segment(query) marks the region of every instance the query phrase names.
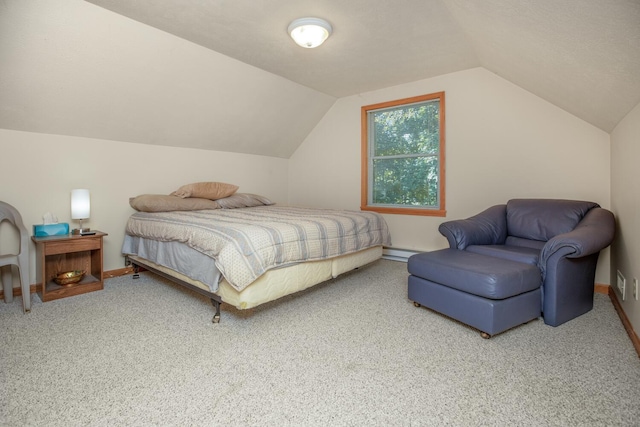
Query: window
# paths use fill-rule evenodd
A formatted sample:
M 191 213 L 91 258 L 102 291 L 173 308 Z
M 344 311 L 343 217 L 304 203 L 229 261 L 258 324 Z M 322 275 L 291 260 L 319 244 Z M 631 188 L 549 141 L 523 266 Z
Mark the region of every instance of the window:
M 362 180 L 361 209 L 376 211 L 382 213 L 439 216 L 445 216 L 444 168 L 445 122 L 445 105 L 444 92 L 431 94 L 372 105 L 362 107 Z

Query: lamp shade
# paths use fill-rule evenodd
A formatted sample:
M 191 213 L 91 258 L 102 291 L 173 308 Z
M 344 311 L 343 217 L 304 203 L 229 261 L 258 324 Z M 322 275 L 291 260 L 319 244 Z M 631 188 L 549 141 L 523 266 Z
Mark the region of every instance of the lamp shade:
M 74 189 L 71 193 L 71 219 L 88 219 L 90 216 L 90 193 L 88 189 Z
M 332 26 L 326 21 L 319 18 L 300 18 L 293 21 L 288 28 L 288 32 L 294 41 L 299 45 L 305 48 L 314 48 L 320 46 L 329 36 L 332 32 Z

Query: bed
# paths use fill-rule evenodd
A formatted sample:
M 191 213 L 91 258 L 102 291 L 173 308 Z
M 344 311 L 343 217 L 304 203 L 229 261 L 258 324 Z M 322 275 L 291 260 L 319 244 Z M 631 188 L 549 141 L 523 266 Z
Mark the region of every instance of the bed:
M 226 303 L 242 311 L 316 285 L 379 259 L 382 255 L 382 248 L 391 244 L 388 228 L 382 216 L 374 212 L 339 210 L 275 205 L 265 201 L 255 206 L 199 209 L 181 210 L 140 211 L 131 215 L 127 222 L 122 252 L 135 271 L 134 278 L 141 267 L 210 298 L 215 310 L 213 322 L 220 322 L 220 303 Z

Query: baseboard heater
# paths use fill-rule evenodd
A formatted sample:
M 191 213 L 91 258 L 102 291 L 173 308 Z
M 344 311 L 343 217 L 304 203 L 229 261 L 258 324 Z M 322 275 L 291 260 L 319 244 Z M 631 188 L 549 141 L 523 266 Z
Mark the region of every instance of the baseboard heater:
M 383 248 L 383 254 L 382 258 L 385 259 L 404 262 L 407 262 L 408 258 L 413 255 L 421 252 L 410 250 L 405 249 L 387 248 Z

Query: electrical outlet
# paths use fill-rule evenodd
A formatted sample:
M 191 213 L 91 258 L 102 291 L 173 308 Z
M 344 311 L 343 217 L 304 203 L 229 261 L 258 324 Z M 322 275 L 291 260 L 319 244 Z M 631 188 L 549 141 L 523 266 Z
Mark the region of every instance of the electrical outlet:
M 639 279 L 635 278 L 633 280 L 633 293 L 635 300 L 637 300 L 639 299 L 638 286 L 638 280 Z
M 621 293 L 622 299 L 624 302 L 626 295 L 626 279 L 618 269 L 617 274 L 617 287 L 620 293 Z

